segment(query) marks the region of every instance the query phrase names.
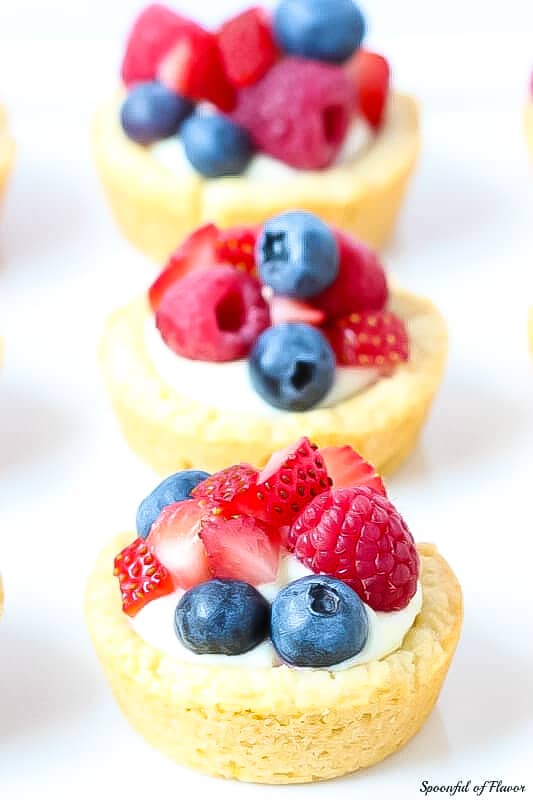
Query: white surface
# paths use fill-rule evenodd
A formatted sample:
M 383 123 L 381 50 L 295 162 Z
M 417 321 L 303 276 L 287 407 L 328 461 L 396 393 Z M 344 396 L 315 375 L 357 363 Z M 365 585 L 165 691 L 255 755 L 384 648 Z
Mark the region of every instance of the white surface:
M 0 562 L 7 593 L 6 614 L 0 625 L 0 796 L 6 800 L 111 797 L 183 797 L 213 793 L 222 798 L 417 798 L 422 780 L 446 783 L 493 778 L 533 787 L 531 764 L 531 574 L 533 425 L 532 368 L 526 349 L 526 307 L 533 299 L 531 226 L 533 179 L 523 140 L 521 113 L 531 62 L 531 3 L 440 3 L 373 1 L 372 40 L 393 59 L 398 84 L 416 92 L 423 103 L 425 144 L 423 158 L 388 259 L 404 285 L 435 297 L 448 318 L 451 334 L 450 362 L 446 378 L 421 444 L 407 464 L 389 482 L 390 492 L 418 539 L 436 541 L 463 581 L 466 609 L 463 636 L 439 704 L 421 733 L 400 752 L 367 772 L 323 785 L 272 788 L 216 781 L 176 767 L 146 745 L 121 718 L 88 641 L 81 611 L 85 577 L 100 546 L 117 531 L 133 525 L 136 503 L 156 483 L 153 475 L 126 449 L 105 397 L 95 357 L 98 335 L 107 312 L 150 282 L 153 269 L 118 236 L 104 204 L 90 160 L 88 134 L 91 111 L 111 85 L 120 44 L 117 38 L 134 3 L 4 2 L 0 10 L 0 96 L 8 103 L 18 143 L 17 166 L 0 228 L 0 323 L 7 359 L 0 377 Z M 100 28 L 109 44 L 95 42 Z

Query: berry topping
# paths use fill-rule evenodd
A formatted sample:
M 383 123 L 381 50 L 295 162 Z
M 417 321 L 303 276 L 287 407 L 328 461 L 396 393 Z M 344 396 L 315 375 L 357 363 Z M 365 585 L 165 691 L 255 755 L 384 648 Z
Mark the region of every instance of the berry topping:
M 387 279 L 383 268 L 376 254 L 364 245 L 346 234 L 337 231 L 336 236 L 339 249 L 339 270 L 337 278 L 333 284 L 319 295 L 313 298 L 313 304 L 322 309 L 330 317 L 343 316 L 355 311 L 370 310 L 381 310 L 385 306 L 388 299 Z
M 185 647 L 198 654 L 222 654 L 230 656 L 248 652 L 267 637 L 270 617 L 268 601 L 252 586 L 239 580 L 222 580 L 214 579 L 201 584 L 191 589 L 182 596 L 175 611 L 175 628 L 177 636 Z
M 239 92 L 233 119 L 249 131 L 257 148 L 295 168 L 313 170 L 325 168 L 333 163 L 344 141 L 350 122 L 353 106 L 353 85 L 344 68 L 288 56 L 276 63 L 261 80 Z
M 277 48 L 274 40 L 268 15 L 264 9 L 254 7 L 243 12 L 223 24 L 218 34 L 218 40 L 225 72 L 232 84 L 237 87 L 244 87 L 257 81 L 268 71 L 277 58 Z
M 390 311 L 361 311 L 335 320 L 324 330 L 334 351 L 339 365 L 365 367 L 378 367 L 386 371 L 402 362 L 406 362 L 409 357 L 409 344 L 407 331 L 404 322 Z
M 186 20 L 161 4 L 151 4 L 142 11 L 135 22 L 128 39 L 121 69 L 121 75 L 124 82 L 127 86 L 137 82 L 153 80 L 156 76 L 158 66 L 164 55 L 168 52 L 179 36 Z
M 254 227 L 244 226 L 236 226 L 219 231 L 215 246 L 217 258 L 221 263 L 228 263 L 240 270 L 255 276 L 256 274 L 255 251 L 258 229 Z
M 376 611 L 391 611 L 403 609 L 415 594 L 418 578 L 419 560 L 412 536 L 403 519 L 389 500 L 367 486 L 348 489 L 333 489 L 320 495 L 307 506 L 293 524 L 288 535 L 287 544 L 304 564 L 316 573 L 324 573 L 342 580 L 355 590 L 362 600 Z
M 279 569 L 280 551 L 280 540 L 277 531 L 267 529 L 253 517 L 245 515 L 237 515 L 227 518 L 221 514 L 212 516 L 203 522 L 199 534 L 207 553 L 208 563 L 214 577 L 240 579 L 254 585 L 269 583 L 275 580 Z
M 208 500 L 212 505 L 225 504 L 231 504 L 237 496 L 254 487 L 257 482 L 259 472 L 251 466 L 243 463 L 226 468 L 206 478 L 193 489 L 192 494 L 195 498 Z
M 373 128 L 378 129 L 382 123 L 389 91 L 390 75 L 390 68 L 386 59 L 381 55 L 361 49 L 350 60 L 346 66 L 347 71 L 351 78 L 356 91 L 356 99 L 359 110 Z
M 146 539 L 154 522 L 166 506 L 191 498 L 192 490 L 199 484 L 209 478 L 209 473 L 195 470 L 184 470 L 171 475 L 161 482 L 140 504 L 137 512 L 136 521 L 137 533 L 140 538 Z
M 256 518 L 276 527 L 289 525 L 312 499 L 329 488 L 330 482 L 323 459 L 315 446 L 304 436 L 294 444 L 273 454 L 253 485 L 245 492 L 237 494 L 229 507 L 223 507 L 224 514 L 240 512 L 249 514 Z
M 174 588 L 170 574 L 149 549 L 143 539 L 139 538 L 124 549 L 114 560 L 114 575 L 118 577 L 122 599 L 122 608 L 125 613 L 132 617 L 136 615 L 141 608 L 152 600 L 171 593 Z
M 278 294 L 299 298 L 308 298 L 321 292 L 332 284 L 337 276 L 339 268 L 339 251 L 335 237 L 331 229 L 319 217 L 304 211 L 288 211 L 270 219 L 265 224 L 258 238 L 256 248 L 256 260 L 261 280 Z
M 189 499 L 165 507 L 152 526 L 146 542 L 149 549 L 170 573 L 175 586 L 186 589 L 210 578 L 211 574 L 205 550 L 198 534 L 203 521 L 209 517 L 209 510 L 199 500 Z
M 385 487 L 381 478 L 376 472 L 373 466 L 366 461 L 348 445 L 343 446 L 333 446 L 319 449 L 319 453 L 323 459 L 334 488 L 351 488 L 364 485 L 385 496 L 387 495 Z
M 158 78 L 170 89 L 192 100 L 200 101 L 205 100 L 211 102 L 223 111 L 231 111 L 235 104 L 235 90 L 226 76 L 216 36 L 190 20 L 184 20 L 172 47 L 165 55 L 158 68 Z
M 199 228 L 187 237 L 183 242 L 172 254 L 164 269 L 149 289 L 149 299 L 152 310 L 156 311 L 164 294 L 170 286 L 174 284 L 186 274 L 194 270 L 214 265 L 217 261 L 215 249 L 215 244 L 219 235 L 219 229 L 214 225 L 210 223 Z
M 259 282 L 254 278 L 227 265 L 218 265 L 211 268 L 193 271 L 169 288 L 163 296 L 156 312 L 156 324 L 164 341 L 177 354 L 190 359 L 217 362 L 234 360 L 246 356 L 259 335 L 269 324 L 269 309 L 262 296 Z
M 341 63 L 350 57 L 360 45 L 365 32 L 365 22 L 360 10 L 351 0 L 281 0 L 274 16 L 274 29 L 276 38 L 282 49 L 288 53 L 322 61 Z
M 193 106 L 189 101 L 174 93 L 156 81 L 136 84 L 131 90 L 122 105 L 120 116 L 123 129 L 128 137 L 138 143 L 146 145 L 158 140 L 174 135 L 179 129 L 183 121 L 193 111 Z
M 302 323 L 283 323 L 267 329 L 258 338 L 249 357 L 250 379 L 255 390 L 269 405 L 288 411 L 305 411 L 315 406 L 325 398 L 333 385 L 335 374 L 335 357 L 332 349 L 322 332 L 312 326 Z
M 324 312 L 303 301 L 279 295 L 274 295 L 270 302 L 270 313 L 273 326 L 286 322 L 300 322 L 315 326 L 319 326 L 324 322 L 325 316 Z
M 253 153 L 253 146 L 249 135 L 247 131 L 226 117 L 218 113 L 194 113 L 181 127 L 181 137 L 186 156 L 197 172 L 208 178 L 214 178 L 241 174 L 246 169 Z
M 299 579 L 285 586 L 274 599 L 271 611 L 271 640 L 281 659 L 292 666 L 309 667 L 327 667 L 353 657 L 363 649 L 368 637 L 368 619 L 366 609 L 357 594 L 342 581 L 331 577 L 311 575 Z

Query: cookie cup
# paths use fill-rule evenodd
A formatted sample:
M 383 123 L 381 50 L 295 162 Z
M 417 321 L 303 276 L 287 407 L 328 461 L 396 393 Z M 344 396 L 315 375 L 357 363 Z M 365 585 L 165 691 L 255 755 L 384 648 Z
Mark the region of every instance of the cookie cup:
M 207 180 L 196 174 L 178 176 L 155 159 L 148 150 L 128 139 L 119 125 L 120 94 L 98 111 L 93 127 L 93 149 L 97 167 L 117 223 L 131 243 L 160 265 L 187 234 L 206 221 L 214 222 L 223 227 L 259 223 L 284 210 L 301 207 L 315 213 L 327 222 L 353 234 L 373 247 L 381 246 L 391 233 L 419 152 L 420 142 L 418 109 L 414 99 L 405 95 L 391 94 L 385 122 L 369 149 L 352 163 L 319 172 L 304 172 L 281 182 L 260 182 L 243 177 L 230 177 Z
M 8 133 L 6 112 L 0 105 L 0 201 L 2 200 L 12 168 L 15 150 L 14 141 Z
M 100 360 L 112 403 L 123 432 L 131 448 L 159 474 L 167 475 L 181 469 L 196 467 L 213 472 L 224 468 L 228 463 L 247 462 L 263 466 L 273 452 L 289 445 L 301 436 L 306 435 L 320 446 L 350 444 L 381 472 L 390 473 L 406 458 L 415 445 L 442 377 L 447 353 L 447 336 L 445 324 L 439 312 L 428 300 L 400 290 L 392 290 L 391 309 L 406 321 L 411 343 L 411 356 L 409 362 L 398 367 L 391 377 L 383 378 L 354 396 L 330 408 L 315 409 L 301 413 L 247 414 L 239 410 L 220 410 L 213 406 L 185 398 L 163 380 L 155 369 L 146 349 L 145 324 L 150 312 L 145 298 L 138 299 L 113 313 L 106 325 L 100 347 Z M 216 398 L 215 385 L 211 397 Z
M 86 591 L 86 617 L 93 643 L 117 702 L 130 723 L 148 742 L 177 762 L 213 775 L 260 783 L 297 783 L 329 779 L 375 764 L 400 748 L 420 729 L 437 700 L 459 637 L 462 618 L 461 589 L 452 571 L 433 545 L 419 544 L 423 606 L 400 648 L 383 659 L 336 672 L 324 670 L 296 670 L 285 666 L 254 669 L 182 662 L 147 644 L 133 630 L 122 610 L 118 585 L 112 574 L 113 556 L 133 538 L 131 533 L 116 538 L 100 555 Z

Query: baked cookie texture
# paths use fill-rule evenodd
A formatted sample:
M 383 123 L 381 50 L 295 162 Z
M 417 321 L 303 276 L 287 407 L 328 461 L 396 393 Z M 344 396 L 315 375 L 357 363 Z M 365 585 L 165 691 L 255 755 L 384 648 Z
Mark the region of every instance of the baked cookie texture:
M 127 533 L 113 540 L 99 556 L 86 590 L 85 609 L 90 634 L 114 695 L 128 720 L 150 743 L 177 762 L 217 776 L 254 782 L 278 784 L 316 781 L 336 777 L 374 764 L 400 748 L 420 729 L 437 700 L 459 637 L 462 619 L 462 599 L 460 585 L 450 568 L 432 544 L 419 544 L 424 605 L 400 648 L 385 658 L 342 671 L 297 670 L 286 667 L 252 669 L 191 664 L 177 660 L 143 641 L 133 630 L 122 610 L 118 582 L 112 577 L 113 556 L 134 537 Z
M 444 372 L 447 349 L 447 334 L 444 320 L 430 301 L 401 290 L 391 292 L 391 310 L 407 322 L 411 346 L 411 359 L 396 369 L 392 377 L 385 378 L 332 408 L 313 409 L 305 412 L 258 416 L 237 411 L 220 410 L 182 397 L 157 374 L 147 353 L 145 342 L 145 321 L 150 313 L 146 299 L 141 298 L 114 312 L 107 322 L 100 346 L 100 358 L 104 376 L 116 414 L 128 443 L 135 452 L 161 475 L 192 467 L 202 468 L 212 472 L 222 469 L 229 463 L 246 462 L 264 466 L 273 451 L 284 448 L 304 434 L 320 446 L 349 444 L 381 472 L 390 473 L 406 458 L 415 445 Z
M 186 236 L 203 222 L 212 221 L 224 227 L 259 223 L 280 212 L 292 208 L 303 208 L 375 247 L 379 247 L 389 238 L 419 153 L 420 143 L 418 107 L 410 96 L 393 93 L 390 98 L 384 126 L 369 149 L 351 165 L 344 165 L 322 172 L 304 173 L 282 183 L 262 183 L 241 176 L 206 180 L 199 175 L 177 176 L 151 156 L 147 150 L 128 139 L 120 127 L 119 116 L 120 94 L 101 108 L 94 119 L 93 148 L 98 170 L 118 225 L 132 244 L 160 265 Z
M 14 141 L 8 133 L 6 112 L 2 106 L 0 106 L 0 201 L 2 200 L 7 184 L 10 175 L 14 157 L 15 148 Z

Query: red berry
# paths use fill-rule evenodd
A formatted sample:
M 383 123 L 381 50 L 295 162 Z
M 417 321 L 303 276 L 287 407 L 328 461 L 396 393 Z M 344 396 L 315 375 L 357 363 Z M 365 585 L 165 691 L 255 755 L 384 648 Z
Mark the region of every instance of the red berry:
M 404 322 L 390 311 L 362 311 L 334 320 L 324 331 L 335 353 L 338 364 L 345 366 L 378 367 L 386 371 L 409 359 L 409 343 L 407 331 Z
M 235 121 L 249 131 L 257 148 L 299 169 L 320 169 L 328 167 L 334 160 L 345 138 L 351 117 L 353 102 L 353 89 L 347 74 L 341 67 L 294 57 L 286 57 L 275 64 L 260 81 L 240 91 L 233 117 Z
M 339 271 L 335 282 L 324 291 L 313 298 L 313 304 L 324 311 L 329 317 L 343 316 L 355 311 L 368 310 L 380 310 L 386 305 L 388 298 L 388 292 L 386 275 L 377 255 L 362 243 L 343 233 L 336 231 L 336 237 L 339 248 Z
M 215 247 L 217 258 L 220 263 L 228 263 L 240 270 L 256 276 L 255 247 L 259 227 L 241 226 L 237 226 L 220 230 L 216 240 Z
M 321 310 L 314 307 L 310 304 L 290 297 L 274 295 L 270 302 L 270 310 L 272 325 L 276 325 L 285 322 L 301 322 L 316 326 L 320 326 L 324 321 L 325 317 L 325 313 Z
M 357 106 L 362 114 L 373 128 L 378 129 L 382 123 L 389 91 L 390 77 L 390 68 L 386 59 L 380 55 L 360 48 L 344 67 L 355 85 Z
M 248 514 L 275 527 L 289 525 L 306 505 L 318 494 L 328 489 L 330 483 L 324 462 L 317 449 L 307 438 L 303 437 L 287 448 L 273 454 L 265 467 L 259 474 L 256 484 L 243 493 L 239 493 L 224 513 L 241 513 Z
M 153 80 L 156 76 L 158 65 L 162 59 L 174 44 L 187 20 L 164 6 L 156 3 L 147 6 L 137 18 L 129 35 L 121 68 L 121 75 L 124 82 L 127 86 L 137 82 Z
M 349 445 L 322 448 L 318 451 L 324 461 L 328 474 L 332 480 L 334 488 L 351 488 L 365 485 L 385 496 L 387 495 L 385 487 L 381 478 L 376 472 L 373 466 L 366 461 Z
M 149 549 L 167 569 L 175 586 L 187 589 L 211 577 L 211 573 L 203 544 L 199 537 L 200 527 L 204 520 L 210 516 L 210 509 L 203 503 L 195 499 L 178 502 L 165 507 L 152 526 L 146 542 Z
M 196 230 L 184 240 L 180 246 L 173 252 L 163 270 L 150 288 L 148 294 L 151 307 L 155 312 L 159 306 L 163 295 L 171 285 L 175 283 L 187 273 L 197 269 L 214 265 L 217 261 L 215 244 L 219 235 L 219 229 L 214 224 L 206 224 Z
M 140 609 L 150 601 L 173 592 L 174 588 L 172 579 L 168 571 L 150 550 L 143 539 L 139 538 L 124 548 L 114 561 L 114 575 L 118 577 L 122 599 L 122 607 L 124 612 L 132 617 L 136 615 Z
M 195 23 L 187 21 L 182 27 L 176 40 L 161 62 L 158 69 L 158 78 L 168 88 L 192 100 L 200 101 L 204 100 L 212 102 L 223 111 L 231 111 L 235 105 L 235 90 L 226 77 L 216 36 Z
M 316 573 L 324 573 L 342 580 L 355 590 L 362 600 L 376 611 L 391 611 L 404 609 L 416 592 L 419 569 L 419 560 L 412 536 L 403 519 L 389 500 L 366 486 L 347 489 L 333 489 L 322 494 L 306 507 L 290 529 L 289 542 L 299 560 Z
M 278 533 L 266 529 L 261 523 L 249 516 L 239 515 L 228 518 L 218 514 L 203 522 L 200 532 L 200 536 L 205 547 L 211 572 L 216 577 L 243 580 L 253 585 L 257 585 L 274 581 L 278 573 L 280 554 L 280 542 Z
M 263 8 L 253 7 L 239 14 L 223 24 L 218 34 L 218 41 L 226 73 L 231 83 L 237 87 L 244 87 L 256 82 L 269 70 L 276 60 L 278 51 L 273 36 L 269 17 Z
M 247 464 L 239 464 L 222 470 L 212 475 L 197 485 L 192 492 L 193 498 L 207 500 L 213 505 L 233 502 L 236 496 L 255 486 L 259 473 L 256 469 Z
M 228 265 L 223 264 L 205 269 L 195 270 L 170 287 L 164 295 L 156 312 L 156 324 L 166 344 L 177 354 L 190 359 L 215 362 L 235 360 L 246 356 L 259 335 L 270 323 L 268 306 L 262 296 L 260 283 L 254 278 Z

